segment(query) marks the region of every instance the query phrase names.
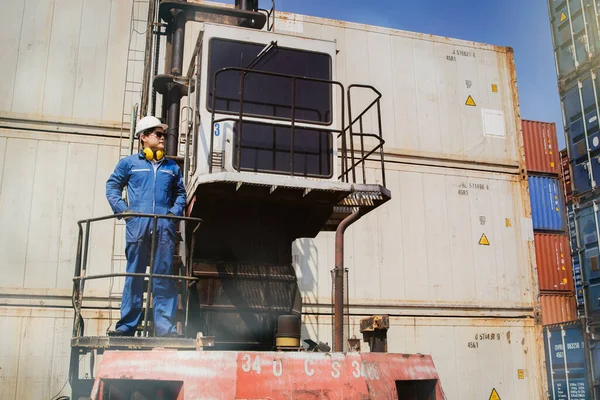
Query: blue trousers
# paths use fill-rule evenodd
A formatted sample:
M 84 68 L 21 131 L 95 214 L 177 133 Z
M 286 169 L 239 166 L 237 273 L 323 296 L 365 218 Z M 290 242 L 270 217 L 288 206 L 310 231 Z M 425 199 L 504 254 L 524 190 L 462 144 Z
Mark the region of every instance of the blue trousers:
M 127 273 L 145 273 L 150 261 L 153 219 L 141 217 L 131 217 L 126 222 L 126 241 Z M 161 336 L 176 331 L 175 318 L 178 302 L 178 298 L 175 280 L 154 278 L 152 287 L 154 324 L 156 336 Z M 121 318 L 116 325 L 117 330 L 130 333 L 134 331 L 142 320 L 143 278 L 126 277 L 123 292 L 121 306 Z M 173 262 L 176 234 L 176 225 L 174 221 L 166 219 L 158 219 L 156 245 L 153 274 L 174 274 L 173 267 Z

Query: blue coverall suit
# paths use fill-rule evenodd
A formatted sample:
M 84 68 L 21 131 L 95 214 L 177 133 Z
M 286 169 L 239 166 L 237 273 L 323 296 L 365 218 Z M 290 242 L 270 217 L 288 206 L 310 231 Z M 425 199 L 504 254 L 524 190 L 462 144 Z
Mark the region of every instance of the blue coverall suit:
M 106 184 L 106 195 L 114 213 L 122 213 L 126 210 L 142 213 L 165 215 L 171 213 L 177 216 L 182 216 L 186 205 L 186 193 L 180 168 L 174 161 L 166 158 L 161 161 L 157 169 L 140 153 L 121 159 Z M 133 216 L 126 220 L 126 241 L 127 273 L 144 273 L 149 265 L 153 219 Z M 153 300 L 155 335 L 161 336 L 177 331 L 174 322 L 178 301 L 175 281 L 170 279 L 155 279 L 153 281 Z M 127 334 L 133 334 L 142 317 L 143 278 L 126 277 L 121 304 L 121 318 L 116 325 L 116 329 Z M 176 221 L 159 218 L 157 225 L 157 245 L 154 262 L 154 274 L 173 274 L 172 270 L 176 233 Z M 122 190 L 126 185 L 129 205 L 122 199 Z

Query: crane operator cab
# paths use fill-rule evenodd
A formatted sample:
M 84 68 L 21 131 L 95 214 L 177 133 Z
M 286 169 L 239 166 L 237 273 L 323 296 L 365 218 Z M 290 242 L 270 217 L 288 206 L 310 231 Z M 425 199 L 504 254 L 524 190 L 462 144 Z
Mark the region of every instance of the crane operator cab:
M 376 89 L 366 85 L 352 85 L 347 87 L 335 80 L 336 62 L 336 43 L 237 27 L 205 23 L 199 36 L 191 65 L 196 65 L 195 74 L 200 77 L 190 100 L 198 121 L 194 139 L 189 183 L 190 215 L 203 218 L 202 232 L 212 232 L 201 237 L 197 243 L 204 243 L 196 254 L 219 259 L 259 259 L 266 262 L 280 262 L 291 257 L 289 245 L 297 237 L 314 237 L 320 230 L 334 230 L 351 205 L 373 208 L 389 199 L 390 194 L 385 188 L 379 95 Z M 275 242 L 282 242 L 277 251 L 260 249 L 267 236 Z M 241 229 L 246 246 L 238 246 L 233 243 Z M 250 245 L 247 240 L 259 242 Z

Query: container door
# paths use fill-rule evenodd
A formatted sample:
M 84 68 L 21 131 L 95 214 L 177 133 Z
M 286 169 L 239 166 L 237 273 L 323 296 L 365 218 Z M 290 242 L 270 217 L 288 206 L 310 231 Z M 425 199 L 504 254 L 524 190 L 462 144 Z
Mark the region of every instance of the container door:
M 548 378 L 550 398 L 554 400 L 565 399 L 577 400 L 590 399 L 591 394 L 588 382 L 588 368 L 585 355 L 586 351 L 582 329 L 579 323 L 548 327 L 544 331 L 544 337 L 546 348 Z
M 556 231 L 564 231 L 565 227 L 563 203 L 558 179 L 534 176 L 530 176 L 529 181 L 533 226 L 535 230 Z
M 574 189 L 574 193 L 581 194 L 586 192 L 592 189 L 592 182 L 590 177 L 589 164 L 587 160 L 577 163 L 572 163 L 572 170 L 573 174 L 572 178 Z

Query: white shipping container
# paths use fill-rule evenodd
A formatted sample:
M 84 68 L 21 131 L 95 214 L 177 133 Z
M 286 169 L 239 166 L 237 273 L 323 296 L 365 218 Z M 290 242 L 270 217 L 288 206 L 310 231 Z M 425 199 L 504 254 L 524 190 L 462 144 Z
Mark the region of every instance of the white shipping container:
M 301 47 L 332 55 L 332 80 L 341 82 L 346 87 L 355 83 L 372 85 L 382 93 L 382 122 L 386 153 L 416 157 L 423 161 L 444 159 L 470 163 L 484 163 L 492 167 L 509 166 L 516 170 L 521 164 L 522 156 L 515 69 L 512 49 L 508 48 L 404 31 L 281 12 L 276 12 L 275 34 L 228 27 L 230 39 L 267 45 L 275 39 L 280 47 Z M 205 30 L 202 49 L 204 58 L 208 55 L 210 38 L 215 30 L 223 32 L 222 26 L 189 23 L 184 64 L 187 68 L 199 32 Z M 210 132 L 210 114 L 207 109 L 205 92 L 211 88 L 201 87 L 202 126 L 205 132 Z M 352 110 L 355 116 L 374 98 L 369 95 L 353 97 Z M 373 114 L 364 116 L 365 131 L 375 132 L 376 120 Z M 337 92 L 334 88 L 334 113 Z M 327 51 L 333 41 L 333 51 Z M 208 70 L 203 67 L 203 78 Z M 200 154 L 204 150 L 200 142 Z
M 472 307 L 505 310 L 523 308 L 532 310 L 537 300 L 537 280 L 533 266 L 534 255 L 531 251 L 533 238 L 532 223 L 525 205 L 530 200 L 526 188 L 519 175 L 515 175 L 437 167 L 387 163 L 386 168 L 387 187 L 392 191 L 392 199 L 377 210 L 368 214 L 348 228 L 345 235 L 345 267 L 349 269 L 350 302 L 357 305 L 380 306 L 434 305 L 443 308 Z M 335 248 L 333 232 L 322 232 L 314 239 L 301 239 L 296 241 L 293 248 L 293 259 L 305 303 L 323 304 L 331 302 L 330 270 L 334 267 Z

